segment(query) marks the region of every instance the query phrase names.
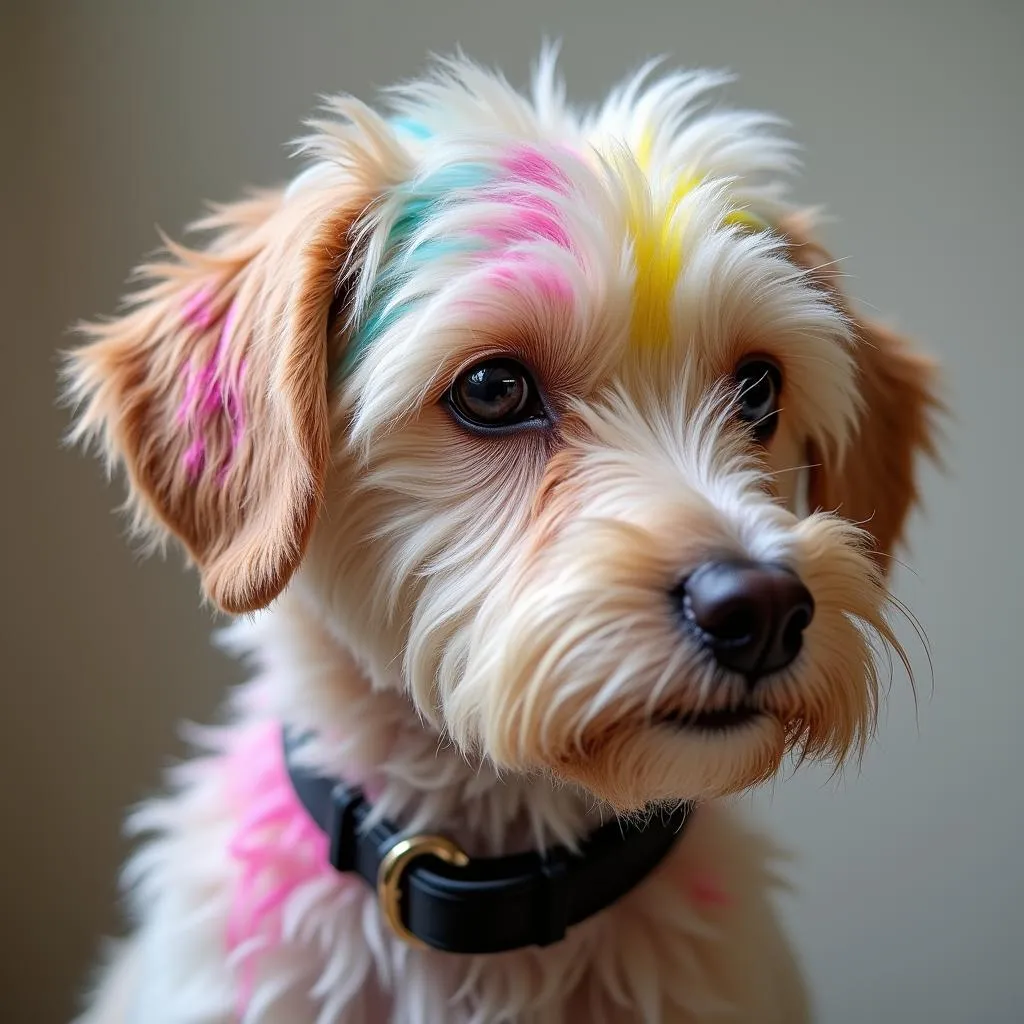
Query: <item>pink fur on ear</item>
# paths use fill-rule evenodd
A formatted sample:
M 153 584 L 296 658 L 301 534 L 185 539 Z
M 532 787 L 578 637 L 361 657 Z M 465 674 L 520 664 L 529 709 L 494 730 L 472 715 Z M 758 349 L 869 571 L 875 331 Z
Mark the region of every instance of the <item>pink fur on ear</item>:
M 809 451 L 811 469 L 808 495 L 811 508 L 833 511 L 862 526 L 874 537 L 880 568 L 887 572 L 892 560 L 887 557 L 901 543 L 910 513 L 919 498 L 916 463 L 919 454 L 935 458 L 935 417 L 944 409 L 938 395 L 939 365 L 898 333 L 855 312 L 840 286 L 834 259 L 811 237 L 811 217 L 797 214 L 779 226 L 791 243 L 791 257 L 834 295 L 834 299 L 853 324 L 862 405 L 856 430 L 841 460 L 831 452 Z
M 169 258 L 143 268 L 146 283 L 123 316 L 84 328 L 91 342 L 68 356 L 69 395 L 83 405 L 73 436 L 101 438 L 109 462 L 123 462 L 127 470 L 136 525 L 159 537 L 166 531 L 180 540 L 199 569 L 206 595 L 224 611 L 241 614 L 265 606 L 284 588 L 301 556 L 318 509 L 330 448 L 326 385 L 328 320 L 350 224 L 369 198 L 321 190 L 287 200 L 282 192 L 265 193 L 222 208 L 199 225 L 216 233 L 202 252 L 169 243 Z

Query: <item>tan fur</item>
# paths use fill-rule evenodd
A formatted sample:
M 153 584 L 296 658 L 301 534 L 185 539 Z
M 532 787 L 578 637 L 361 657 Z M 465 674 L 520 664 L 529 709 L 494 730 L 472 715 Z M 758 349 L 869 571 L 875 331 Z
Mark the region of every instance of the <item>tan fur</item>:
M 326 384 L 328 315 L 346 251 L 348 226 L 366 203 L 365 196 L 334 192 L 284 206 L 280 193 L 269 193 L 224 207 L 199 225 L 218 232 L 204 252 L 170 244 L 171 259 L 142 268 L 151 283 L 134 297 L 131 310 L 119 318 L 85 328 L 93 342 L 72 354 L 69 371 L 75 397 L 85 403 L 77 432 L 104 436 L 108 460 L 123 459 L 130 479 L 137 518 L 150 514 L 181 541 L 199 568 L 207 596 L 226 612 L 239 613 L 263 607 L 282 590 L 300 559 L 320 503 L 330 447 Z M 223 410 L 205 427 L 206 459 L 197 479 L 192 479 L 183 464 L 189 439 L 177 415 L 185 394 L 187 370 L 213 358 L 231 306 L 238 315 L 226 355 L 227 364 L 240 373 L 245 430 L 238 450 L 230 457 L 231 427 Z M 188 323 L 188 303 L 204 295 L 210 323 Z
M 832 293 L 855 326 L 855 350 L 862 403 L 857 429 L 842 458 L 809 442 L 809 462 L 815 465 L 810 474 L 809 500 L 812 507 L 835 512 L 867 529 L 876 541 L 876 555 L 887 573 L 891 565 L 890 555 L 902 541 L 909 513 L 919 497 L 914 466 L 919 452 L 935 457 L 935 416 L 943 407 L 937 393 L 938 365 L 893 329 L 855 311 L 840 285 L 841 275 L 834 260 L 812 235 L 812 217 L 804 214 L 791 216 L 779 226 L 792 243 L 791 257 Z

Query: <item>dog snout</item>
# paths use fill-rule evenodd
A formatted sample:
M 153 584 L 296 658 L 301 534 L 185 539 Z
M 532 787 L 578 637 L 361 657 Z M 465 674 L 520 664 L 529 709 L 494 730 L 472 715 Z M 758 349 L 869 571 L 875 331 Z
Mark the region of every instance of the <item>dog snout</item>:
M 744 675 L 751 686 L 762 676 L 781 670 L 793 662 L 801 650 L 804 631 L 814 615 L 814 603 L 811 593 L 796 574 L 783 566 L 746 560 L 723 560 L 703 563 L 694 570 L 675 592 L 685 626 L 714 656 L 720 666 Z

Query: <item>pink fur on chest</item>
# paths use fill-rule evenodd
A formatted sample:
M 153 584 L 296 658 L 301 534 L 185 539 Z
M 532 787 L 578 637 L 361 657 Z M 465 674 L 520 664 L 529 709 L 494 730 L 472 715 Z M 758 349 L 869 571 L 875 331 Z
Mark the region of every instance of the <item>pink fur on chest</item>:
M 324 881 L 339 888 L 362 884 L 358 878 L 337 874 L 328 863 L 328 838 L 311 820 L 295 796 L 285 768 L 279 723 L 271 721 L 257 723 L 241 733 L 228 753 L 225 766 L 229 797 L 240 810 L 237 824 L 227 850 L 239 867 L 238 881 L 233 894 L 226 935 L 227 947 L 242 966 L 240 1000 L 244 1006 L 252 991 L 259 954 L 280 944 L 284 938 L 284 911 L 291 897 L 310 882 Z
M 328 839 L 310 819 L 294 793 L 285 767 L 279 722 L 262 719 L 244 727 L 233 735 L 221 760 L 223 787 L 235 824 L 226 847 L 236 869 L 224 939 L 235 973 L 237 1014 L 243 1020 L 278 952 L 302 932 L 303 924 L 295 916 L 308 902 L 302 891 L 316 894 L 316 904 L 328 906 L 336 895 L 348 899 L 365 886 L 359 877 L 339 874 L 328 863 Z M 620 910 L 618 928 L 645 935 L 664 911 L 664 901 L 671 891 L 680 895 L 679 916 L 668 931 L 693 943 L 706 926 L 735 905 L 709 851 L 682 849 L 690 855 L 674 862 L 657 894 L 635 893 Z M 570 948 L 601 960 L 598 953 L 608 941 L 594 919 L 558 955 L 569 955 Z M 533 962 L 536 949 L 521 953 L 524 963 Z M 502 957 L 493 966 L 499 972 L 512 960 Z M 702 986 L 706 979 L 694 978 L 692 983 Z M 585 988 L 596 983 L 575 980 Z

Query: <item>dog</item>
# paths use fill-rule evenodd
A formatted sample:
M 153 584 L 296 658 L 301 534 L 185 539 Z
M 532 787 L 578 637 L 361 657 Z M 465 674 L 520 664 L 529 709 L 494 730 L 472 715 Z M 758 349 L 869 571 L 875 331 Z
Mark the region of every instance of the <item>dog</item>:
M 254 667 L 218 727 L 194 730 L 195 756 L 172 771 L 166 796 L 143 804 L 130 821 L 142 841 L 124 873 L 133 922 L 129 937 L 114 946 L 80 1018 L 81 1024 L 279 1024 L 735 1021 L 792 1024 L 812 1016 L 802 975 L 771 906 L 783 854 L 723 800 L 771 778 L 789 758 L 857 759 L 875 725 L 881 651 L 906 659 L 888 623 L 887 570 L 918 496 L 917 462 L 935 450 L 938 366 L 911 342 L 856 310 L 807 210 L 788 199 L 796 156 L 774 118 L 713 103 L 729 76 L 644 67 L 590 111 L 570 108 L 552 51 L 544 51 L 529 95 L 459 54 L 389 92 L 379 110 L 348 96 L 332 100 L 299 146 L 306 167 L 288 184 L 211 210 L 198 249 L 169 242 L 117 317 L 91 324 L 65 366 L 76 441 L 96 441 L 110 467 L 125 467 L 134 529 L 150 545 L 180 541 L 212 606 L 235 617 L 222 642 Z

